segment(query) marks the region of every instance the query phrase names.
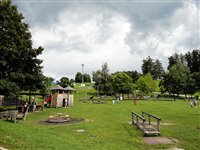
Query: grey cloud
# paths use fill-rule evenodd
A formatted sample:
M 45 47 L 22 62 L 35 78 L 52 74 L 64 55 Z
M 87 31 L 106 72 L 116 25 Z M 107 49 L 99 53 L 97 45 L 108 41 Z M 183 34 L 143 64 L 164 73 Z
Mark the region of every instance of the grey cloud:
M 186 16 L 180 16 L 180 18 L 173 18 L 174 13 L 183 7 L 185 1 L 180 1 L 166 0 L 169 2 L 148 2 L 145 0 L 142 2 L 131 2 L 129 1 L 123 2 L 119 0 L 121 2 L 111 2 L 100 1 L 86 2 L 48 2 L 20 2 L 14 1 L 14 3 L 18 5 L 20 12 L 22 12 L 26 20 L 30 25 L 31 28 L 36 27 L 40 27 L 48 29 L 52 29 L 52 26 L 60 21 L 59 18 L 62 13 L 67 13 L 73 17 L 73 21 L 81 26 L 83 22 L 87 22 L 93 19 L 97 19 L 98 34 L 94 35 L 94 42 L 102 44 L 111 37 L 112 33 L 110 24 L 112 17 L 119 14 L 125 17 L 131 24 L 131 32 L 127 36 L 125 40 L 126 43 L 129 47 L 133 58 L 139 56 L 141 58 L 145 58 L 149 55 L 161 59 L 166 67 L 168 59 L 161 53 L 165 50 L 159 49 L 163 43 L 166 44 L 170 44 L 168 40 L 172 35 L 173 30 L 182 23 L 186 24 L 188 22 L 183 18 Z M 61 53 L 76 51 L 83 53 L 88 53 L 93 50 L 90 46 L 80 39 L 77 35 L 73 36 L 69 36 L 66 32 L 58 31 L 57 35 L 62 38 L 57 41 L 45 43 L 45 51 L 58 51 Z M 188 34 L 185 38 L 177 40 L 174 45 L 176 50 L 182 47 L 188 50 L 191 50 L 199 47 L 199 33 L 197 26 L 186 26 L 186 30 Z M 70 66 L 66 66 L 67 70 L 69 68 L 70 72 L 77 72 L 80 66 L 70 68 Z M 64 75 L 66 73 L 55 67 L 57 73 Z M 50 65 L 45 71 L 50 74 L 52 69 Z M 199 2 L 194 2 L 197 8 L 199 9 Z M 199 26 L 199 22 L 195 23 Z M 90 69 L 97 70 L 91 67 Z M 65 20 L 70 19 L 66 17 Z M 142 64 L 138 62 L 139 65 Z M 137 66 L 136 68 L 141 68 Z M 197 21 L 199 18 L 196 18 Z
M 47 27 L 53 23 L 57 21 L 58 17 L 57 15 L 61 12 L 68 7 L 68 3 L 54 3 L 46 1 L 47 2 L 43 2 L 25 1 L 15 1 L 12 3 L 17 4 L 19 10 L 24 16 L 27 23 L 30 24 L 31 27 L 38 26 L 45 26 Z
M 128 3 L 110 3 L 110 5 L 106 4 L 104 4 L 108 9 L 111 8 L 118 12 L 122 13 L 125 16 L 133 23 L 134 23 L 134 27 L 138 30 L 145 30 L 147 31 L 154 27 L 157 21 L 162 20 L 166 20 L 171 17 L 171 16 L 174 12 L 175 11 L 183 5 L 183 3 L 177 2 L 165 2 L 167 3 L 161 2 L 145 2 L 141 3 L 137 2 L 130 2 Z

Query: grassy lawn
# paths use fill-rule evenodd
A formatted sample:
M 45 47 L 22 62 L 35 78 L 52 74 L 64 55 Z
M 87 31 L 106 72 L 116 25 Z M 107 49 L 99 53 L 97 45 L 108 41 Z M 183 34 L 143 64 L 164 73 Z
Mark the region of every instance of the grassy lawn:
M 167 149 L 173 147 L 178 147 L 187 150 L 199 150 L 200 148 L 199 142 L 200 138 L 200 127 L 200 113 L 199 109 L 189 108 L 187 101 L 139 101 L 136 107 L 132 101 L 124 101 L 114 105 L 109 101 L 105 104 L 98 104 L 82 103 L 78 101 L 75 101 L 75 106 L 66 109 L 64 108 L 49 108 L 44 111 L 34 113 L 30 113 L 27 117 L 27 120 L 16 123 L 11 122 L 0 119 L 0 145 L 9 149 L 18 149 L 22 150 L 33 149 L 50 149 L 54 150 L 56 149 L 61 150 L 65 149 L 80 150 L 80 149 L 87 150 L 87 149 L 100 150 L 104 149 L 107 150 L 138 150 L 161 149 Z M 137 130 L 135 126 L 128 124 L 131 120 L 131 110 L 141 114 L 141 111 L 149 112 L 161 118 L 163 123 L 172 123 L 168 125 L 161 124 L 161 136 L 172 138 L 178 140 L 177 144 L 167 145 L 148 145 L 143 142 L 143 135 L 141 131 Z M 67 113 L 73 118 L 84 118 L 86 121 L 73 124 L 51 125 L 46 125 L 37 123 L 41 120 L 46 120 L 50 114 L 54 114 L 59 112 Z M 81 133 L 77 132 L 77 129 L 83 129 L 86 131 Z

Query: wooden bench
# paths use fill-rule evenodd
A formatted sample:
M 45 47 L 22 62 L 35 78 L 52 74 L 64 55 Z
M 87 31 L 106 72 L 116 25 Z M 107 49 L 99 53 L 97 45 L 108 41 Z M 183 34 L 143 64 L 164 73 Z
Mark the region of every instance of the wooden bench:
M 137 126 L 137 128 L 141 129 L 143 131 L 143 135 L 145 136 L 154 135 L 160 135 L 160 123 L 161 119 L 151 114 L 144 112 L 142 112 L 142 116 L 141 116 L 138 114 L 134 112 L 132 112 L 132 124 Z M 152 127 L 151 120 L 151 118 L 153 118 L 157 120 L 156 124 L 157 123 L 156 129 L 153 125 Z M 147 116 L 148 120 L 148 121 L 143 117 Z
M 7 116 L 7 121 L 9 119 L 15 122 L 16 123 L 18 119 L 24 119 L 24 118 L 23 114 L 18 114 L 18 111 L 14 110 L 16 111 L 8 111 Z
M 4 112 L 0 112 L 0 118 L 8 117 L 7 116 L 8 111 L 2 111 Z

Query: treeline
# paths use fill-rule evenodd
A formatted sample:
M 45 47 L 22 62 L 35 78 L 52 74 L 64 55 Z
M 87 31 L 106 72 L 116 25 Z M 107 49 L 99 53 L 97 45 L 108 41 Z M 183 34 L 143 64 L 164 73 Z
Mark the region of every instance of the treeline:
M 164 92 L 168 92 L 171 94 L 193 94 L 198 91 L 200 91 L 200 50 L 196 49 L 183 55 L 184 54 L 176 54 L 176 52 L 173 56 L 169 57 L 169 62 L 168 69 L 163 76 L 161 81 L 160 83 L 161 91 Z
M 200 91 L 200 50 L 196 49 L 191 52 L 187 52 L 185 55 L 176 53 L 168 58 L 169 62 L 167 70 L 163 70 L 162 63 L 157 59 L 153 59 L 149 56 L 145 59 L 142 60 L 142 74 L 135 71 L 129 71 L 117 72 L 110 75 L 107 63 L 104 64 L 100 70 L 94 71 L 92 77 L 95 82 L 94 88 L 99 91 L 99 93 L 103 94 L 122 93 L 131 93 L 137 90 L 144 95 L 149 94 L 157 90 L 155 89 L 160 89 L 160 93 L 178 94 L 193 94 L 196 92 Z

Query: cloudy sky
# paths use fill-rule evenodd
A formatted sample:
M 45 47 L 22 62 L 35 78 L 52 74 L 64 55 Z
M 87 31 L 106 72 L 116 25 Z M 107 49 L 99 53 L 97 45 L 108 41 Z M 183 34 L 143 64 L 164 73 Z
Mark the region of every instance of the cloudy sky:
M 101 69 L 102 64 L 107 62 L 111 73 L 116 71 L 133 70 L 141 71 L 142 60 L 149 56 L 155 59 L 159 59 L 165 68 L 168 63 L 168 57 L 175 53 L 185 53 L 194 49 L 200 48 L 200 15 L 199 17 L 200 2 L 191 0 L 128 0 L 124 1 L 120 0 L 109 1 L 101 0 L 97 1 L 93 0 L 75 1 L 55 0 L 24 0 L 20 1 L 14 0 L 13 3 L 17 5 L 19 10 L 25 16 L 25 22 L 29 24 L 34 47 L 40 46 L 44 47 L 44 51 L 40 58 L 43 59 L 43 71 L 45 75 L 50 76 L 56 79 L 65 76 L 73 79 L 77 72 L 81 72 L 81 64 L 84 64 L 84 72 L 90 74 L 98 69 Z

